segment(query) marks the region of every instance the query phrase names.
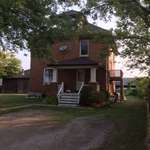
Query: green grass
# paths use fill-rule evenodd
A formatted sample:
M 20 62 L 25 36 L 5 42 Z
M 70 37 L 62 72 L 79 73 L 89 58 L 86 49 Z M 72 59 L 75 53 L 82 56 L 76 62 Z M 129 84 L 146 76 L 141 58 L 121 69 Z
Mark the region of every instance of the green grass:
M 109 107 L 105 107 L 100 109 L 92 108 L 59 108 L 53 107 L 51 110 L 56 117 L 55 118 L 63 122 L 67 122 L 74 118 L 78 117 L 87 116 L 95 116 L 100 119 L 111 120 L 114 125 L 114 128 L 110 135 L 107 137 L 108 139 L 104 145 L 102 149 L 101 147 L 100 150 L 146 150 L 145 144 L 145 140 L 147 131 L 147 113 L 146 102 L 143 100 L 133 97 L 128 97 L 127 101 L 122 103 L 113 105 Z
M 109 118 L 113 121 L 115 125 L 112 134 L 108 139 L 105 144 L 102 150 L 146 150 L 145 141 L 146 136 L 147 132 L 147 113 L 146 104 L 144 101 L 134 97 L 128 97 L 128 101 L 122 104 L 116 105 L 113 107 L 116 109 L 112 111 L 112 113 L 108 112 L 111 114 L 107 114 Z
M 34 98 L 36 99 L 31 99 L 27 98 L 27 95 L 23 94 L 0 94 L 0 110 L 1 108 L 5 108 L 19 106 L 30 104 L 39 103 L 42 101 L 40 99 Z
M 146 103 L 145 101 L 138 98 L 132 97 L 128 97 L 128 100 L 124 102 L 119 104 L 115 104 L 108 107 L 100 108 L 71 108 L 52 106 L 42 107 L 44 106 L 38 106 L 31 108 L 48 110 L 53 119 L 62 122 L 62 123 L 67 122 L 75 118 L 85 116 L 95 116 L 99 119 L 101 120 L 102 119 L 111 120 L 114 125 L 114 128 L 112 132 L 107 138 L 108 139 L 104 145 L 100 150 L 144 150 L 146 149 L 145 144 L 145 140 L 147 129 L 147 114 Z M 43 104 L 43 101 L 42 103 L 35 99 L 27 99 L 26 100 L 25 95 L 0 95 L 0 108 L 8 108 L 14 106 L 20 106 L 28 104 Z

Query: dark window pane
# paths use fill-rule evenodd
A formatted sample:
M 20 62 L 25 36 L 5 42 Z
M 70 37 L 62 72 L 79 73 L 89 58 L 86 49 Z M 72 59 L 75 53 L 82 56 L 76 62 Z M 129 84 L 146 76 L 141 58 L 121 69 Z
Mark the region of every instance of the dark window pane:
M 88 55 L 88 40 L 82 40 L 81 39 L 80 44 L 81 55 Z

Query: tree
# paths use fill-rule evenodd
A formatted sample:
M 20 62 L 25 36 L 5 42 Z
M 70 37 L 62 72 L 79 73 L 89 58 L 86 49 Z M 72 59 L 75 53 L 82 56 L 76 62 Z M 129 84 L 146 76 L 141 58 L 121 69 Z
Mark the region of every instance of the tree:
M 135 82 L 136 86 L 137 94 L 139 97 L 143 97 L 147 96 L 148 92 L 147 94 L 147 88 L 149 84 L 150 80 L 150 78 L 146 77 L 144 78 L 137 78 Z
M 62 34 L 67 32 L 69 28 L 63 24 L 65 24 L 65 21 L 57 15 L 58 9 L 57 10 L 58 5 L 62 5 L 64 7 L 69 5 L 69 6 L 78 0 L 68 0 L 64 1 L 58 0 L 1 0 L 0 3 L 0 23 L 1 21 L 0 28 L 0 43 L 3 48 L 3 49 L 18 50 L 18 46 L 20 48 L 27 48 L 31 50 L 32 50 L 32 55 L 41 56 L 45 55 L 46 57 L 48 52 L 49 54 L 50 47 L 53 42 L 56 38 Z
M 0 23 L 0 42 L 3 47 L 12 49 L 12 45 L 14 49 L 20 47 L 24 48 L 26 47 L 30 49 L 34 55 L 39 56 L 44 55 L 48 56 L 47 53 L 50 53 L 50 48 L 55 39 L 71 33 L 70 31 L 70 27 L 66 18 L 59 17 L 58 13 L 60 9 L 60 7 L 65 9 L 69 8 L 74 5 L 78 5 L 82 13 L 86 15 L 91 15 L 95 19 L 99 17 L 106 20 L 111 19 L 111 16 L 114 15 L 118 17 L 117 29 L 115 30 L 114 37 L 117 43 L 124 47 L 124 51 L 122 52 L 122 56 L 127 57 L 131 60 L 130 67 L 137 67 L 150 72 L 150 0 L 89 0 L 85 1 L 81 0 L 21 0 L 0 0 Z
M 21 63 L 19 59 L 18 61 L 18 59 L 14 57 L 15 56 L 9 53 L 4 52 L 0 52 L 0 78 L 6 77 L 10 77 L 18 74 L 19 72 L 20 74 L 21 68 Z
M 99 13 L 99 17 L 107 19 L 111 18 L 111 15 L 114 15 L 118 17 L 117 27 L 115 31 L 114 37 L 118 43 L 122 46 L 124 50 L 121 54 L 123 57 L 127 57 L 131 60 L 129 66 L 132 67 L 140 68 L 141 70 L 145 70 L 150 73 L 150 1 L 148 0 L 98 0 L 94 0 L 92 1 L 88 1 L 87 6 L 88 13 L 92 13 L 93 17 Z

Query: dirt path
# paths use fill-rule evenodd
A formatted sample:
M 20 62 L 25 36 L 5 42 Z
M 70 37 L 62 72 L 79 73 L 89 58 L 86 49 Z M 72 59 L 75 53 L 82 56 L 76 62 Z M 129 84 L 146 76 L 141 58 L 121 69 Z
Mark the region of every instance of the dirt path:
M 13 113 L 0 116 L 0 149 L 3 150 L 91 150 L 95 149 L 99 147 L 103 144 L 106 139 L 108 134 L 112 131 L 113 127 L 112 122 L 105 120 L 101 120 L 95 117 L 84 117 L 75 119 L 68 123 L 64 125 L 60 125 L 56 120 L 55 122 L 52 116 L 48 111 L 41 110 L 26 111 L 28 110 L 17 113 Z

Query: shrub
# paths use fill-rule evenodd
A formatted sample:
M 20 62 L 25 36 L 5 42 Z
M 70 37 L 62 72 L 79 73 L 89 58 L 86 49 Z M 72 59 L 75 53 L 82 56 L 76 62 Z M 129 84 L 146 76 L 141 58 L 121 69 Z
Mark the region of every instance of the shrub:
M 80 105 L 83 106 L 89 106 L 90 105 L 92 100 L 92 95 L 91 97 L 92 93 L 92 88 L 88 86 L 86 87 L 84 87 L 81 93 L 80 98 Z
M 146 90 L 150 81 L 150 78 L 146 77 L 144 78 L 137 79 L 136 83 L 137 87 L 136 90 L 137 88 L 137 96 L 139 96 L 141 98 L 145 97 L 147 93 L 146 94 Z
M 81 93 L 80 100 L 80 105 L 85 106 L 90 106 L 95 103 L 107 102 L 109 99 L 109 93 L 105 90 L 100 90 L 100 91 L 99 93 L 94 90 L 90 87 L 84 87 Z
M 109 95 L 108 91 L 102 89 L 101 91 L 100 89 L 99 96 L 99 100 L 106 102 L 109 100 Z
M 46 96 L 44 99 L 44 101 L 48 104 L 57 105 L 58 104 L 57 97 L 55 96 Z
M 129 96 L 137 96 L 138 92 L 137 89 L 132 89 L 130 88 L 126 90 L 126 94 Z

